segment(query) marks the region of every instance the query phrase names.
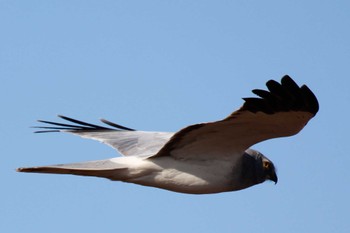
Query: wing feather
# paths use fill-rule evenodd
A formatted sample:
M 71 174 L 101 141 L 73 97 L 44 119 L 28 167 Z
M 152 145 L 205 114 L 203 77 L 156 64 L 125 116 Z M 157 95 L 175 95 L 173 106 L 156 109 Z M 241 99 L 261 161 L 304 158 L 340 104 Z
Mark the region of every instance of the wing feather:
M 74 124 L 58 123 L 56 122 L 39 120 L 39 122 L 51 125 L 53 126 L 41 126 L 35 127 L 43 130 L 36 131 L 36 133 L 57 132 L 65 132 L 80 136 L 84 138 L 93 139 L 109 145 L 119 151 L 122 155 L 129 156 L 150 156 L 156 154 L 166 143 L 173 135 L 173 133 L 163 132 L 156 132 L 138 131 L 103 119 L 100 121 L 114 128 L 106 127 L 88 123 L 64 116 L 58 115 L 61 118 Z
M 51 132 L 68 132 L 86 138 L 94 139 L 109 145 L 116 149 L 123 155 L 150 156 L 172 156 L 182 159 L 211 159 L 216 158 L 232 160 L 235 156 L 240 156 L 247 148 L 259 142 L 274 138 L 296 135 L 318 111 L 319 107 L 317 99 L 310 89 L 304 85 L 300 87 L 287 75 L 282 78 L 280 83 L 270 79 L 266 84 L 268 90 L 255 89 L 251 91 L 259 97 L 243 98 L 244 102 L 243 106 L 224 119 L 220 121 L 191 125 L 175 133 L 138 131 L 103 119 L 101 121 L 112 128 L 92 124 L 64 116 L 59 117 L 74 124 L 59 123 L 50 121 L 38 121 L 52 126 L 35 127 L 41 129 L 36 133 Z
M 218 157 L 230 160 L 234 157 L 241 154 L 252 145 L 262 141 L 274 138 L 290 136 L 297 134 L 318 111 L 319 107 L 317 99 L 310 89 L 304 85 L 300 87 L 288 76 L 283 76 L 281 83 L 271 80 L 266 83 L 269 91 L 256 89 L 252 91 L 261 98 L 252 97 L 250 98 L 244 98 L 244 103 L 242 107 L 224 119 L 219 121 L 199 124 L 189 126 L 177 132 L 155 156 L 173 156 L 178 158 L 207 159 L 212 159 Z

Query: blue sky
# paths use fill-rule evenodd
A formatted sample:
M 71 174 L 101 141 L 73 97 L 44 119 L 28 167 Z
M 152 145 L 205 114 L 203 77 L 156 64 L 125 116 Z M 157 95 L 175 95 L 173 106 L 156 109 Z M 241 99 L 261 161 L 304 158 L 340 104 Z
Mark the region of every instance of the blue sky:
M 350 56 L 350 5 L 347 1 L 36 1 L 0 0 L 0 93 L 2 116 L 0 125 L 1 145 L 1 159 L 0 232 L 168 232 L 349 232 L 350 189 L 349 184 L 349 117 L 350 83 L 348 75 Z M 268 79 L 279 79 L 287 73 L 300 84 L 307 84 L 319 98 L 320 111 L 301 133 L 293 137 L 267 141 L 254 146 L 274 161 L 278 169 L 279 181 L 278 185 L 268 182 L 242 191 L 210 195 L 188 195 L 102 179 L 72 176 L 15 173 L 17 167 L 95 160 L 118 156 L 112 149 L 99 143 L 64 134 L 32 134 L 36 119 L 56 120 L 56 115 L 61 114 L 95 123 L 102 117 L 133 128 L 156 131 L 176 131 L 190 124 L 221 119 L 242 105 L 242 97 L 251 96 L 250 90 L 264 87 Z

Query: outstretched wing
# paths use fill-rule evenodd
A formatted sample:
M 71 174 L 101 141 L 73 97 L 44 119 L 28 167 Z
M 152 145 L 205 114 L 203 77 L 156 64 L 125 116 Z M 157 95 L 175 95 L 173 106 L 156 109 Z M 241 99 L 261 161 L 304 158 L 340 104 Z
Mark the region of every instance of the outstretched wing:
M 256 89 L 251 91 L 261 98 L 244 98 L 245 102 L 242 107 L 224 119 L 219 121 L 199 124 L 189 126 L 177 132 L 155 156 L 173 156 L 180 159 L 212 159 L 217 158 L 231 160 L 243 154 L 246 149 L 259 142 L 269 139 L 281 137 L 296 135 L 318 111 L 319 107 L 317 99 L 310 89 L 304 85 L 300 87 L 288 76 L 284 76 L 280 83 L 273 80 L 268 81 L 266 85 L 269 91 Z
M 128 156 L 134 155 L 135 156 L 150 156 L 156 154 L 168 141 L 172 137 L 174 133 L 162 132 L 155 132 L 139 131 L 119 125 L 103 119 L 100 121 L 114 128 L 96 125 L 59 115 L 59 117 L 74 124 L 66 124 L 48 121 L 38 120 L 42 123 L 48 124 L 51 126 L 43 126 L 35 127 L 43 130 L 36 131 L 36 133 L 55 132 L 68 132 L 85 138 L 94 139 L 111 146 L 117 150 L 123 155 Z

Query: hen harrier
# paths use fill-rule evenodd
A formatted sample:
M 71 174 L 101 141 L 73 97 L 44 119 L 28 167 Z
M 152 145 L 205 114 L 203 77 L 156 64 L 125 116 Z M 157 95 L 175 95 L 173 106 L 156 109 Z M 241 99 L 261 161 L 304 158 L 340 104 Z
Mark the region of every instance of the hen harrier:
M 283 76 L 281 83 L 271 80 L 266 83 L 268 91 L 257 89 L 251 91 L 259 97 L 245 98 L 243 106 L 224 119 L 215 122 L 203 123 L 188 126 L 175 133 L 139 131 L 122 126 L 103 119 L 101 120 L 107 127 L 91 124 L 63 116 L 58 116 L 71 124 L 46 121 L 39 121 L 50 125 L 37 127 L 42 129 L 37 133 L 48 132 L 67 132 L 86 138 L 94 139 L 111 146 L 125 156 L 103 160 L 36 167 L 20 168 L 16 171 L 25 172 L 67 174 L 102 177 L 117 181 L 121 181 L 160 188 L 182 193 L 199 194 L 215 193 L 239 190 L 270 180 L 278 182 L 273 162 L 259 152 L 249 148 L 254 144 L 269 139 L 296 135 L 318 111 L 319 107 L 317 99 L 310 89 L 304 85 L 300 87 L 288 76 Z

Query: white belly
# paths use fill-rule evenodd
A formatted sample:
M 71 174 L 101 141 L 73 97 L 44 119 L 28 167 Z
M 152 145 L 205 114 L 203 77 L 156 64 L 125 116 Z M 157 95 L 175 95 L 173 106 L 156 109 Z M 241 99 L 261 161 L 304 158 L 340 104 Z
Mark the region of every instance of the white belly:
M 233 171 L 235 168 L 232 166 L 233 162 L 213 160 L 208 161 L 188 160 L 175 160 L 170 157 L 160 157 L 158 158 L 143 160 L 143 162 L 134 167 L 129 167 L 129 178 L 122 181 L 170 190 L 176 192 L 196 194 L 215 193 L 220 192 L 231 191 L 235 189 L 232 185 L 232 181 L 237 177 L 232 177 Z

